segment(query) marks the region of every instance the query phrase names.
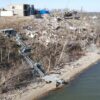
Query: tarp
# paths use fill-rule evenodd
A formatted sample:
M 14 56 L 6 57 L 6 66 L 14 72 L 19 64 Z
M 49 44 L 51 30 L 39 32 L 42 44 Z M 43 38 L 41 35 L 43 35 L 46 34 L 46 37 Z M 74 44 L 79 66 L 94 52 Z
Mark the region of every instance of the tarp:
M 51 13 L 47 10 L 43 9 L 39 11 L 39 14 L 49 14 Z

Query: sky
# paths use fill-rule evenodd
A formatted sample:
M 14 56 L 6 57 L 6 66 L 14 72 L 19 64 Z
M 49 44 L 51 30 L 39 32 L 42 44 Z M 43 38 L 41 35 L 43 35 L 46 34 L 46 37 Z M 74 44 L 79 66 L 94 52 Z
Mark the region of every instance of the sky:
M 70 9 L 81 10 L 81 8 L 85 11 L 96 12 L 100 12 L 100 2 L 99 4 L 100 0 L 0 0 L 0 9 L 2 7 L 6 7 L 7 5 L 15 3 L 14 4 L 18 3 L 17 4 L 27 3 L 30 4 L 34 4 L 35 8 L 40 8 L 41 9 L 46 8 L 51 10 L 52 9 L 62 9 L 66 8 Z

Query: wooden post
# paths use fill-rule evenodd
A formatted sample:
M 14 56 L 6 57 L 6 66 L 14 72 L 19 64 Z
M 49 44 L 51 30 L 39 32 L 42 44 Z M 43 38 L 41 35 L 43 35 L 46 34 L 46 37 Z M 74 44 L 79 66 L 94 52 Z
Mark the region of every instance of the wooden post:
M 10 48 L 8 51 L 8 61 L 9 63 L 10 53 Z
M 51 63 L 51 54 L 49 60 L 48 58 L 49 61 L 48 72 L 50 71 Z
M 2 61 L 2 47 L 1 49 L 1 63 Z

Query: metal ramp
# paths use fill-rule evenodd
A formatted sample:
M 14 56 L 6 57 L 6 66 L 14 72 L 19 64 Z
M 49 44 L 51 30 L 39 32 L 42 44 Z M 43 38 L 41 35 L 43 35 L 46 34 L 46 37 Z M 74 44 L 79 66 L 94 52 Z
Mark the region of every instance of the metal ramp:
M 15 42 L 16 40 L 17 44 L 21 46 L 20 50 L 20 54 L 23 56 L 26 61 L 30 66 L 32 69 L 33 67 L 33 73 L 34 71 L 34 70 L 38 73 L 40 77 L 43 77 L 45 75 L 44 71 L 40 68 L 39 67 L 39 66 L 43 66 L 38 63 L 36 63 L 29 57 L 27 52 L 29 52 L 30 54 L 31 48 L 28 47 L 23 41 L 21 35 L 20 35 L 12 28 L 8 28 L 10 29 L 4 29 L 0 30 L 0 33 L 3 33 L 4 36 L 13 37 L 15 37 Z
M 26 61 L 30 66 L 30 67 L 34 69 L 33 72 L 34 70 L 41 76 L 39 77 L 43 77 L 45 75 L 43 71 L 38 67 L 42 65 L 38 64 L 40 63 L 36 63 L 28 56 L 27 52 L 24 51 L 29 49 L 29 47 L 21 40 L 21 36 L 17 34 L 16 37 L 16 42 L 21 46 L 20 53 L 24 58 Z M 29 50 L 29 52 L 30 52 L 30 51 Z

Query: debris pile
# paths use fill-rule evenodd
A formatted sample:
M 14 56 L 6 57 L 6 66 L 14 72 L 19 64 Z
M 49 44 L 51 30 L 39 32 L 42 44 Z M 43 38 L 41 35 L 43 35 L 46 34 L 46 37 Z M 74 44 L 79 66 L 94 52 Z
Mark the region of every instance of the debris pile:
M 63 68 L 66 64 L 74 62 L 77 60 L 87 52 L 91 51 L 92 52 L 97 51 L 97 50 L 100 46 L 100 38 L 99 19 L 96 18 L 98 17 L 87 18 L 87 16 L 77 16 L 78 12 L 66 12 L 59 10 L 61 11 L 54 11 L 49 15 L 43 15 L 43 18 L 38 18 L 31 16 L 32 17 L 12 18 L 8 18 L 4 20 L 2 17 L 0 20 L 2 20 L 2 25 L 0 25 L 0 28 L 13 28 L 18 31 L 18 35 L 19 33 L 22 37 L 24 43 L 30 47 L 31 47 L 31 52 L 29 56 L 34 62 L 38 62 L 42 64 L 44 66 L 44 70 L 46 71 L 47 76 L 46 76 L 41 79 L 47 80 L 47 82 L 51 82 L 51 80 L 53 81 L 64 82 L 60 80 L 59 79 L 59 70 Z M 18 50 L 21 47 L 16 44 L 14 39 L 10 39 L 9 35 L 8 38 L 3 37 L 0 33 L 0 76 L 1 74 L 0 81 L 0 88 L 2 93 L 7 92 L 11 90 L 22 88 L 22 85 L 25 86 L 32 82 L 34 83 L 38 81 L 36 80 L 43 81 L 39 79 L 41 78 L 36 78 L 36 76 L 33 76 L 32 72 L 29 70 L 32 70 L 24 61 Z M 56 76 L 55 73 L 56 73 L 58 74 Z M 9 48 L 8 52 L 7 48 Z M 54 74 L 52 74 L 53 71 Z M 6 75 L 4 74 L 7 73 Z

